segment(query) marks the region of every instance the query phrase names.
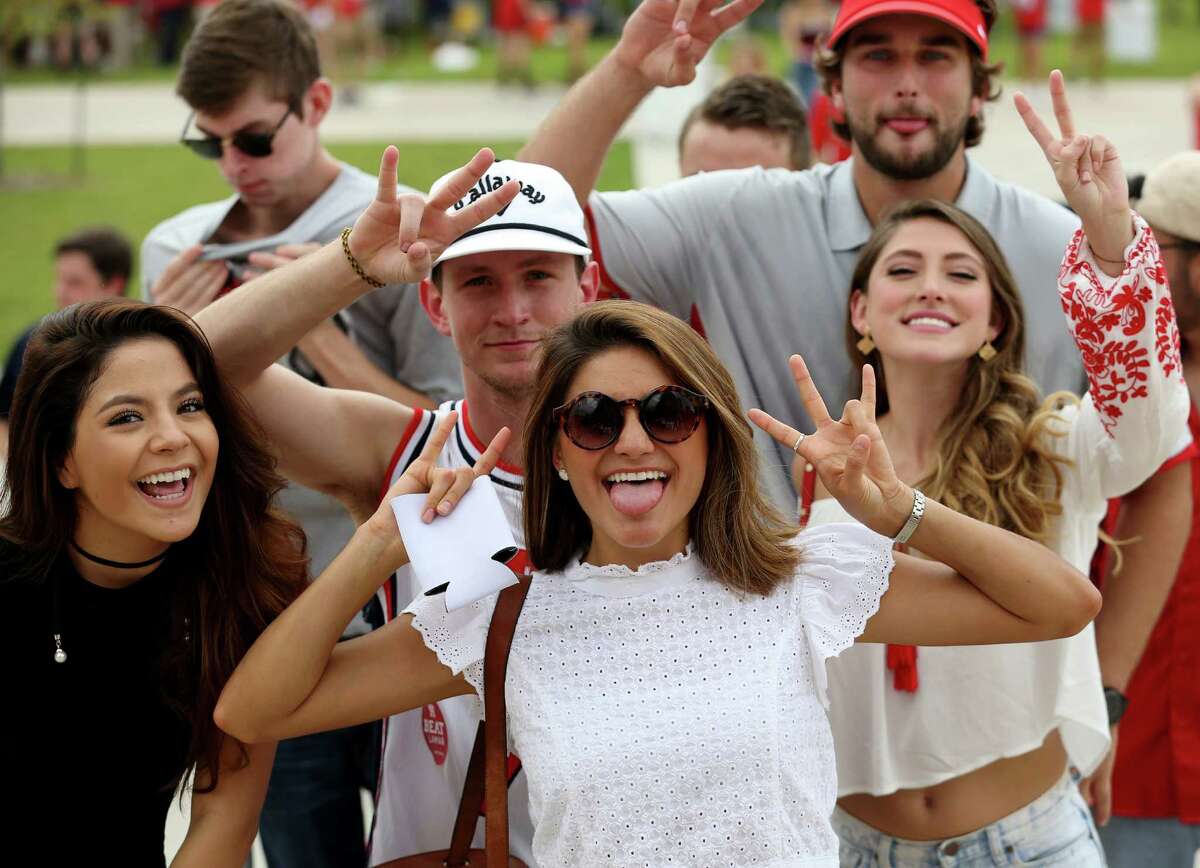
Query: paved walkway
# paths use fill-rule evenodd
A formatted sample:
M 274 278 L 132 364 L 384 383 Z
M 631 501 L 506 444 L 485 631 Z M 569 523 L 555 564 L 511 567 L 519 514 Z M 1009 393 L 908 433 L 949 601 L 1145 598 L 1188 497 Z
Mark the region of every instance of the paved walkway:
M 374 83 L 365 87 L 362 101 L 355 106 L 335 105 L 323 127 L 327 141 L 522 139 L 528 137 L 562 95 L 561 87 L 547 86 L 532 94 L 482 84 Z M 60 144 L 73 140 L 76 118 L 81 117 L 85 140 L 98 144 L 171 143 L 177 139 L 188 110 L 167 85 L 91 85 L 81 97 L 72 87 L 51 86 L 8 87 L 3 94 L 4 141 L 12 145 Z M 1194 146 L 1184 81 L 1123 81 L 1099 87 L 1077 85 L 1069 88 L 1080 129 L 1103 132 L 1117 143 L 1129 171 L 1143 171 L 1177 151 Z M 682 118 L 719 76 L 718 69 L 703 69 L 702 84 L 653 94 L 622 132 L 635 147 L 635 176 L 639 185 L 656 185 L 676 177 L 675 141 Z M 974 153 L 995 175 L 1053 196 L 1058 190 L 1011 104 L 1011 84 L 1001 100 L 986 107 L 987 134 Z M 1042 87 L 1028 91 L 1049 121 L 1048 100 Z

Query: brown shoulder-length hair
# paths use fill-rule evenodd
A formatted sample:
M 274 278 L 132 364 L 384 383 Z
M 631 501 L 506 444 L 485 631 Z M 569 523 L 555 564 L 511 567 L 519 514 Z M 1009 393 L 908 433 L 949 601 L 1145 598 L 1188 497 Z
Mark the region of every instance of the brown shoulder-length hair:
M 900 204 L 884 216 L 861 251 L 851 278 L 851 288 L 867 293 L 872 269 L 898 229 L 914 219 L 933 219 L 957 228 L 979 253 L 984 262 L 992 292 L 992 313 L 1003 323 L 992 344 L 997 354 L 988 362 L 973 354 L 968 363 L 967 381 L 958 402 L 941 427 L 934 469 L 919 485 L 926 493 L 957 511 L 1044 543 L 1052 518 L 1061 514 L 1062 467 L 1068 461 L 1053 451 L 1053 440 L 1063 433 L 1057 411 L 1065 401 L 1075 399 L 1067 393 L 1056 393 L 1043 402 L 1038 386 L 1024 373 L 1025 330 L 1023 305 L 1014 278 L 991 234 L 975 219 L 953 205 L 934 200 L 916 200 Z M 886 413 L 889 407 L 884 366 L 878 348 L 864 356 L 856 345 L 861 338 L 847 314 L 846 345 L 861 387 L 861 362 L 871 363 L 877 378 L 877 412 Z
M 1004 67 L 1003 62 L 989 63 L 984 60 L 976 46 L 964 37 L 970 56 L 972 94 L 986 101 L 993 101 L 999 98 L 1001 91 L 999 77 Z M 824 92 L 832 98 L 834 82 L 841 79 L 847 35 L 834 47 L 824 46 L 817 54 L 814 65 L 820 75 Z M 964 136 L 965 148 L 977 146 L 982 140 L 985 123 L 982 111 L 967 120 Z M 986 31 L 990 34 L 998 12 L 995 0 L 974 0 L 982 14 Z M 830 125 L 836 134 L 846 141 L 851 141 L 850 129 L 845 120 L 831 120 Z
M 168 560 L 176 574 L 168 649 L 161 663 L 161 688 L 168 705 L 188 724 L 191 738 L 181 776 L 195 768 L 200 793 L 217 787 L 224 736 L 211 718 L 221 689 L 256 637 L 304 588 L 308 573 L 303 531 L 272 508 L 273 498 L 283 485 L 263 432 L 238 392 L 222 384 L 208 341 L 190 319 L 170 308 L 114 299 L 77 304 L 45 317 L 28 342 L 12 405 L 7 473 L 10 501 L 0 520 L 0 535 L 21 551 L 21 566 L 13 579 L 48 581 L 72 539 L 77 515 L 75 494 L 61 485 L 58 472 L 73 447 L 78 413 L 113 351 L 130 340 L 163 338 L 177 347 L 195 377 L 221 445 L 213 482 L 194 533 L 172 546 Z
M 689 531 L 698 556 L 719 581 L 737 591 L 768 595 L 777 585 L 793 576 L 801 554 L 791 541 L 798 531 L 765 499 L 758 482 L 757 453 L 731 375 L 705 341 L 687 323 L 642 303 L 612 300 L 588 305 L 576 318 L 556 329 L 544 340 L 536 390 L 526 423 L 524 513 L 524 531 L 530 559 L 540 570 L 559 571 L 592 540 L 591 523 L 566 482 L 559 480 L 552 463 L 560 432 L 552 414 L 564 401 L 574 378 L 585 363 L 608 350 L 632 346 L 656 357 L 675 383 L 708 397 L 710 405 L 707 417 L 708 463 L 700 493 L 689 517 Z

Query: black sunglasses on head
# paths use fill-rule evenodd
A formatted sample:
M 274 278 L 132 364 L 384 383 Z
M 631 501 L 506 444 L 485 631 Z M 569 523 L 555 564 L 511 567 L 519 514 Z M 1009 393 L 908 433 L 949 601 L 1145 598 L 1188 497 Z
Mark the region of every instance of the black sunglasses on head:
M 561 424 L 565 434 L 577 447 L 592 451 L 603 449 L 617 441 L 624 427 L 625 407 L 637 407 L 639 421 L 649 437 L 663 444 L 676 444 L 687 440 L 695 431 L 709 405 L 708 398 L 680 386 L 668 385 L 654 389 L 641 399 L 617 400 L 597 391 L 584 392 L 553 411 L 555 424 Z
M 246 156 L 253 158 L 263 158 L 271 155 L 273 139 L 293 111 L 290 106 L 276 126 L 268 133 L 239 130 L 226 140 Z M 219 159 L 223 152 L 225 139 L 215 136 L 207 135 L 202 138 L 190 138 L 185 135 L 195 116 L 195 112 L 191 112 L 185 124 L 179 141 L 199 156 L 208 159 Z

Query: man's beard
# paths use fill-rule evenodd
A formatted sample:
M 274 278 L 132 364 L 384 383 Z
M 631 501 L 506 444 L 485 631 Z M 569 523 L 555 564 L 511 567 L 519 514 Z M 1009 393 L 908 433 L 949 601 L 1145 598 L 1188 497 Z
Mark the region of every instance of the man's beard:
M 932 117 L 928 119 L 935 136 L 933 147 L 914 156 L 902 157 L 888 151 L 878 145 L 876 137 L 884 125 L 884 121 L 879 119 L 871 133 L 851 123 L 847 114 L 847 120 L 852 138 L 866 162 L 875 170 L 892 179 L 904 181 L 922 180 L 931 177 L 947 165 L 964 139 L 969 116 L 965 116 L 957 129 L 942 129 Z

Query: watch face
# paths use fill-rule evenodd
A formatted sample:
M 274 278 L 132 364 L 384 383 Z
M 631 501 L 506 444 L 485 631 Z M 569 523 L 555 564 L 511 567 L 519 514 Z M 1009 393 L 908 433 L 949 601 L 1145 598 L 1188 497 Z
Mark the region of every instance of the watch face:
M 1128 699 L 1119 691 L 1114 688 L 1105 688 L 1104 692 L 1106 703 L 1108 720 L 1110 725 L 1118 722 L 1128 706 Z

